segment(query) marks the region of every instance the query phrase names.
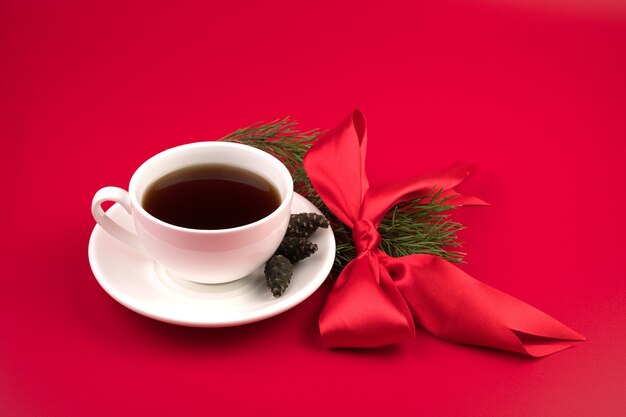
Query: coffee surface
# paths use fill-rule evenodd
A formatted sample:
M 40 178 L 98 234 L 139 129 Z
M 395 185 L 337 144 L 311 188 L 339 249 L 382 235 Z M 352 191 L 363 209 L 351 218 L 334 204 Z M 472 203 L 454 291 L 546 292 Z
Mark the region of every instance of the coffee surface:
M 279 194 L 275 187 L 264 178 L 247 170 L 230 166 L 217 164 L 207 164 L 188 167 L 166 174 L 152 183 L 147 189 L 143 197 L 142 206 L 151 215 L 167 223 L 185 228 L 211 230 L 232 228 L 255 222 L 267 216 L 277 209 L 281 202 Z

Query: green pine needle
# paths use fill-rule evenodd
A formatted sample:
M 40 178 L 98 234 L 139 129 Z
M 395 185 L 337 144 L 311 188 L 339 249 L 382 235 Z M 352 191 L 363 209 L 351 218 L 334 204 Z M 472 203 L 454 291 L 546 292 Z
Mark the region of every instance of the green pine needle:
M 448 212 L 457 206 L 449 204 L 450 197 L 441 197 L 442 190 L 433 189 L 429 194 L 420 198 L 396 205 L 386 215 L 378 229 L 381 235 L 380 249 L 394 257 L 399 257 L 414 254 L 428 254 L 435 255 L 452 262 L 462 262 L 465 254 L 454 249 L 460 247 L 461 243 L 457 241 L 457 233 L 465 227 L 451 220 Z M 303 158 L 313 142 L 325 132 L 315 129 L 303 132 L 296 129 L 297 123 L 286 117 L 269 123 L 259 122 L 248 127 L 236 130 L 220 140 L 245 144 L 261 149 L 273 155 L 283 162 L 290 171 L 294 181 L 294 189 L 315 204 L 330 221 L 337 241 L 337 250 L 334 267 L 339 271 L 357 255 L 351 237 L 351 231 L 336 218 L 325 205 L 313 187 L 303 167 Z

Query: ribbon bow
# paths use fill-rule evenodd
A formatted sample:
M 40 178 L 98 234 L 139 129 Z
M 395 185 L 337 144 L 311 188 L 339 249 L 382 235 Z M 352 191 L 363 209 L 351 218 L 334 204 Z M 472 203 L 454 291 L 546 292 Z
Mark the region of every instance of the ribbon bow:
M 471 166 L 460 163 L 407 180 L 380 186 L 369 186 L 364 164 L 367 140 L 365 117 L 357 109 L 341 124 L 318 139 L 304 157 L 304 166 L 314 187 L 324 202 L 337 218 L 351 229 L 357 257 L 344 268 L 329 295 L 320 317 L 320 331 L 325 344 L 330 347 L 376 347 L 415 337 L 415 322 L 442 339 L 458 343 L 479 345 L 508 350 L 536 357 L 548 355 L 573 346 L 565 340 L 585 340 L 582 336 L 548 315 L 517 299 L 476 280 L 452 264 L 436 256 L 421 254 L 393 258 L 378 248 L 381 238 L 377 228 L 388 210 L 398 203 L 426 196 L 435 186 L 443 189 L 443 195 L 454 196 L 452 201 L 457 205 L 484 204 L 480 199 L 456 194 L 453 188 L 467 176 Z

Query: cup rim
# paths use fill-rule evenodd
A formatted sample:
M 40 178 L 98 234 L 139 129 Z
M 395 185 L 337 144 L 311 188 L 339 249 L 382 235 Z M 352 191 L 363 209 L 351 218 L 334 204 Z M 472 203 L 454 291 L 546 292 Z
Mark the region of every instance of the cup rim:
M 142 216 L 164 227 L 188 233 L 210 235 L 229 233 L 246 230 L 268 221 L 279 215 L 291 202 L 293 195 L 293 180 L 289 171 L 285 165 L 277 158 L 269 153 L 248 145 L 232 142 L 210 141 L 190 143 L 169 148 L 151 157 L 141 164 L 133 174 L 129 184 L 129 196 L 133 208 L 139 211 Z M 254 222 L 235 227 L 222 229 L 198 229 L 188 228 L 171 224 L 157 218 L 145 210 L 137 198 L 136 185 L 139 177 L 145 171 L 148 164 L 157 160 L 165 158 L 175 153 L 195 148 L 205 147 L 207 146 L 211 147 L 215 146 L 238 149 L 242 149 L 246 151 L 251 152 L 263 158 L 269 159 L 283 175 L 287 182 L 287 190 L 285 196 L 278 207 L 268 215 Z

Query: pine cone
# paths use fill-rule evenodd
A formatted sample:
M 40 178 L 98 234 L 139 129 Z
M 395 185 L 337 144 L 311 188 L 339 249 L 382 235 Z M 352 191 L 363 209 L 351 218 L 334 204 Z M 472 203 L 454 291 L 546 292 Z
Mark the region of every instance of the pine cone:
M 289 236 L 285 236 L 276 252 L 276 254 L 284 255 L 291 263 L 295 263 L 310 256 L 312 254 L 316 252 L 318 248 L 317 245 L 308 240 L 304 237 Z
M 274 254 L 266 263 L 264 271 L 266 277 L 266 281 L 274 297 L 279 297 L 284 293 L 288 286 L 292 277 L 293 269 L 291 262 L 285 257 L 279 254 Z
M 317 228 L 328 228 L 329 222 L 324 216 L 313 213 L 299 213 L 291 216 L 287 232 L 275 254 L 267 261 L 264 270 L 267 284 L 275 297 L 281 296 L 287 288 L 290 282 L 293 272 L 293 264 L 308 257 L 317 251 L 318 247 L 307 239 Z
M 326 228 L 329 226 L 329 222 L 324 215 L 312 213 L 301 213 L 297 214 L 292 214 L 286 234 L 288 236 L 297 236 L 307 238 L 318 228 Z

